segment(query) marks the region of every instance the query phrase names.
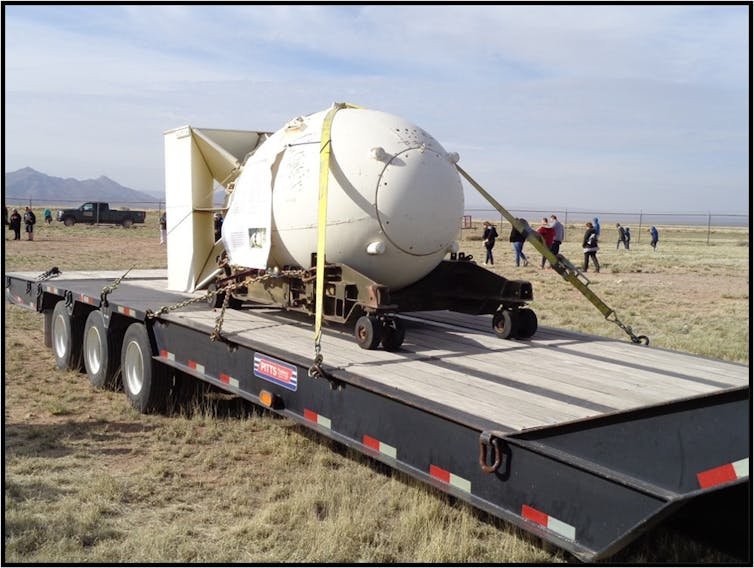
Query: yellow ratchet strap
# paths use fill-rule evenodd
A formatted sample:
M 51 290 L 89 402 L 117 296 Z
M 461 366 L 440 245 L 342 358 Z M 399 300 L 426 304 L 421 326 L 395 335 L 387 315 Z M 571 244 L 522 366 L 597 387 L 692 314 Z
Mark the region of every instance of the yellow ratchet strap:
M 348 103 L 335 103 L 324 118 L 322 129 L 320 151 L 320 164 L 318 210 L 318 234 L 316 268 L 315 305 L 315 357 L 314 366 L 318 367 L 322 361 L 321 342 L 324 296 L 324 278 L 328 189 L 331 149 L 331 132 L 334 116 L 340 110 L 346 108 L 362 108 Z

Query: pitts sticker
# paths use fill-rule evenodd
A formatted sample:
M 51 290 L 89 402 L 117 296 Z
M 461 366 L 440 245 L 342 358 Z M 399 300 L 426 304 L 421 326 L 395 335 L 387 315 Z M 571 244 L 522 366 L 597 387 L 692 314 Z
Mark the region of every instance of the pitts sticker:
M 261 378 L 282 386 L 293 391 L 297 391 L 297 368 L 279 360 L 266 356 L 255 353 L 254 358 L 254 375 Z

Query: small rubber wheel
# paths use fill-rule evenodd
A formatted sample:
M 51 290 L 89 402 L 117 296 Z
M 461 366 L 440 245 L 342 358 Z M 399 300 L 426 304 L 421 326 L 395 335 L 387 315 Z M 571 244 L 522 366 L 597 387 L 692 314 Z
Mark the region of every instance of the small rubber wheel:
M 494 314 L 492 322 L 493 331 L 495 332 L 497 336 L 504 339 L 508 339 L 515 336 L 517 325 L 517 319 L 511 310 L 500 310 Z
M 375 349 L 379 344 L 382 338 L 382 332 L 383 328 L 380 321 L 375 316 L 361 316 L 355 324 L 354 333 L 356 340 L 359 346 L 364 349 L 371 350 Z
M 217 293 L 214 295 L 207 297 L 207 303 L 211 309 L 217 309 L 222 307 L 224 299 L 224 293 Z M 210 283 L 208 287 L 208 292 L 213 292 L 217 290 L 217 285 L 214 283 Z
M 226 293 L 221 292 L 207 298 L 207 302 L 211 309 L 218 309 L 222 308 Z M 228 305 L 228 308 L 235 309 L 241 309 L 243 305 L 242 301 L 236 298 L 231 295 Z M 208 291 L 214 291 L 218 288 L 214 282 L 208 285 Z
M 91 384 L 96 388 L 113 389 L 117 386 L 120 358 L 118 350 L 117 339 L 111 337 L 105 325 L 104 317 L 101 311 L 95 310 L 88 315 L 84 328 L 83 353 L 84 365 Z
M 81 318 L 75 318 L 69 314 L 65 301 L 58 301 L 53 309 L 51 334 L 52 344 L 52 349 L 58 369 L 80 371 L 83 367 L 82 350 L 83 328 L 81 324 Z
M 534 311 L 528 308 L 524 308 L 517 311 L 518 327 L 516 335 L 516 338 L 527 339 L 533 336 L 537 330 L 538 326 L 538 322 L 537 317 Z
M 170 383 L 168 374 L 163 366 L 152 359 L 152 348 L 146 328 L 142 323 L 136 322 L 128 327 L 124 336 L 123 345 L 121 353 L 121 366 L 123 387 L 132 406 L 141 413 L 147 413 L 162 410 L 166 405 L 170 389 Z
M 399 350 L 405 338 L 405 327 L 403 323 L 400 319 L 395 318 L 395 319 L 385 323 L 382 330 L 382 338 L 381 340 L 382 346 L 386 351 L 393 352 Z

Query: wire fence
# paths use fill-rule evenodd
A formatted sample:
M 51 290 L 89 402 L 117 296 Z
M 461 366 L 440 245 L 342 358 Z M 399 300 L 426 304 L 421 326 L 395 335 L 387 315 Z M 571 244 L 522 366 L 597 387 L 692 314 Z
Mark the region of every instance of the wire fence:
M 688 240 L 693 232 L 694 239 L 709 243 L 721 240 L 749 241 L 750 214 L 706 213 L 680 213 L 589 211 L 573 209 L 548 210 L 536 209 L 507 209 L 513 216 L 524 218 L 536 229 L 543 218 L 555 214 L 566 228 L 566 239 L 582 237 L 584 223 L 598 217 L 606 241 L 611 232 L 617 234 L 616 222 L 630 229 L 633 243 L 649 242 L 649 228 L 655 225 L 664 240 Z M 497 210 L 490 208 L 471 208 L 465 210 L 461 223 L 462 230 L 481 230 L 483 221 L 489 221 L 505 231 L 510 229 L 510 225 Z M 37 198 L 5 195 L 4 202 L 9 209 L 24 207 L 72 208 L 88 201 L 83 199 Z M 145 200 L 133 201 L 121 200 L 109 202 L 112 207 L 153 209 L 161 212 L 165 207 L 165 201 L 157 198 L 153 201 Z
M 587 221 L 594 222 L 594 218 L 599 219 L 603 241 L 608 242 L 614 238 L 617 243 L 618 233 L 616 223 L 629 228 L 633 243 L 650 242 L 649 230 L 654 225 L 659 232 L 661 240 L 681 240 L 711 243 L 721 241 L 749 242 L 750 215 L 746 214 L 708 213 L 674 213 L 597 211 L 569 210 L 507 209 L 513 216 L 527 220 L 533 228 L 537 228 L 545 217 L 548 218 L 554 214 L 566 228 L 566 239 L 580 239 L 584 232 L 584 225 Z M 497 210 L 490 208 L 466 209 L 461 225 L 464 230 L 481 231 L 483 222 L 488 221 L 496 225 L 504 231 L 510 230 L 510 225 Z

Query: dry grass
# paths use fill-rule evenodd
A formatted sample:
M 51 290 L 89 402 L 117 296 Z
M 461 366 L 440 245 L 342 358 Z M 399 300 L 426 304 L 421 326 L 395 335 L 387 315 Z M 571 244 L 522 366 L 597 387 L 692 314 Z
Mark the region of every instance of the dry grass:
M 566 561 L 568 556 L 542 548 L 539 543 L 500 521 L 279 417 L 254 411 L 249 405 L 221 396 L 193 400 L 175 408 L 171 415 L 140 415 L 130 408 L 122 393 L 91 389 L 85 375 L 56 370 L 52 355 L 43 345 L 40 315 L 5 304 L 4 447 L 5 487 L 4 561 L 18 563 L 275 562 L 381 562 L 546 563 Z M 738 245 L 707 247 L 680 243 L 658 250 L 600 251 L 605 270 L 595 277 L 593 286 L 637 332 L 650 335 L 655 345 L 748 362 L 749 248 Z M 44 271 L 54 264 L 65 270 L 165 266 L 165 251 L 159 244 L 155 213 L 149 212 L 147 225 L 132 228 L 40 226 L 35 242 L 5 242 L 6 270 Z M 620 333 L 553 272 L 532 265 L 514 271 L 509 244 L 502 239 L 496 249 L 496 272 L 533 281 L 541 323 L 619 337 Z M 620 554 L 617 561 L 633 564 L 646 562 L 717 563 L 731 560 L 708 548 L 659 529 Z M 478 257 L 483 251 L 480 242 L 465 238 L 464 248 Z M 578 244 L 570 241 L 563 247 L 568 257 L 580 259 Z M 747 234 L 729 242 L 748 241 Z

